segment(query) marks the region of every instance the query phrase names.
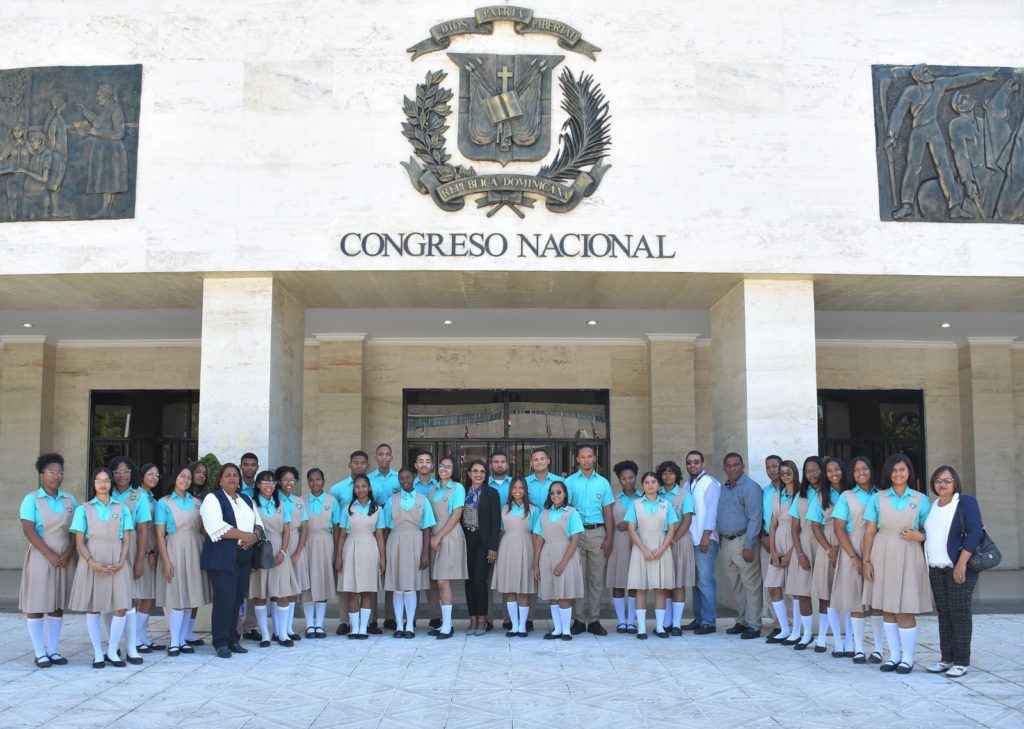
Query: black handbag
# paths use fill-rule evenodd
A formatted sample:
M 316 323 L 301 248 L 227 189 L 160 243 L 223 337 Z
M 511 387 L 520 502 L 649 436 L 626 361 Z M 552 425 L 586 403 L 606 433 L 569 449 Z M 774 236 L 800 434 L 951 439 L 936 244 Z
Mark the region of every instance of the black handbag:
M 993 568 L 1000 564 L 1001 560 L 1001 553 L 997 546 L 984 529 L 982 537 L 978 547 L 968 560 L 967 564 L 967 568 L 975 572 L 979 572 Z M 961 528 L 961 537 L 966 536 L 966 529 L 963 514 L 960 514 Z
M 265 538 L 258 541 L 255 546 L 254 565 L 254 569 L 271 569 L 274 565 L 275 552 L 271 542 Z

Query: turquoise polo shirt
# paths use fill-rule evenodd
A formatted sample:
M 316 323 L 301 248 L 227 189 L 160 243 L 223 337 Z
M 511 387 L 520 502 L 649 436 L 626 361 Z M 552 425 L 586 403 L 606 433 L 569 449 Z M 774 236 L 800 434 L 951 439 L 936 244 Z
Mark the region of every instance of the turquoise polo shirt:
M 292 515 L 291 510 L 286 507 L 282 501 L 281 506 L 277 506 L 272 498 L 266 499 L 261 495 L 256 498 L 255 503 L 261 515 L 262 516 L 273 517 L 276 511 L 280 510 L 283 516 L 283 524 L 289 524 L 292 522 Z
M 574 509 L 570 511 L 564 506 L 557 509 L 553 508 L 545 511 L 548 515 L 548 519 L 549 523 L 556 523 L 568 513 L 567 536 L 570 537 L 584 531 L 583 522 L 578 512 Z M 532 528 L 533 533 L 543 537 L 543 534 L 541 521 L 542 517 L 538 513 L 538 517 L 535 521 Z
M 417 474 L 414 478 L 414 490 L 426 496 L 428 496 L 430 489 L 433 488 L 439 487 L 439 482 L 435 477 L 431 477 L 426 483 L 422 482 Z
M 531 473 L 526 479 L 529 500 L 532 505 L 542 509 L 547 498 L 549 486 L 558 479 L 549 471 L 546 477 L 542 482 L 535 474 Z
M 245 484 L 244 480 L 240 480 L 240 484 L 239 493 L 243 494 L 249 497 L 250 499 L 254 499 L 255 491 L 254 485 Z
M 340 528 L 344 528 L 347 534 L 351 532 L 350 522 L 349 507 L 365 515 L 369 514 L 370 506 L 369 500 L 366 504 L 361 504 L 357 501 L 339 510 L 337 523 Z M 375 529 L 382 529 L 386 527 L 385 509 L 378 507 L 376 511 L 376 518 Z
M 167 534 L 174 534 L 177 528 L 175 519 L 173 513 L 163 498 L 156 503 L 155 513 L 153 521 L 154 525 L 163 525 Z M 183 511 L 189 511 L 196 508 L 192 495 L 186 494 L 184 498 L 179 498 L 175 492 L 164 498 L 173 499 L 176 505 Z
M 329 492 L 336 502 L 346 505 L 352 502 L 353 498 L 353 479 L 351 476 L 333 485 L 329 490 Z M 371 482 L 371 492 L 372 490 L 372 480 Z
M 123 492 L 118 492 L 116 488 L 112 489 L 110 497 L 113 502 L 125 504 L 131 509 L 133 526 L 151 522 L 153 517 L 151 498 L 147 492 L 139 487 L 130 487 Z M 129 506 L 134 500 L 134 507 Z
M 498 491 L 501 505 L 505 505 L 507 501 L 510 487 L 512 480 L 507 474 L 504 479 L 500 481 L 498 481 L 491 477 L 488 477 L 488 485 Z
M 873 486 L 871 491 L 866 491 L 858 486 L 841 494 L 832 513 L 832 518 L 845 521 L 845 531 L 849 533 L 854 531 L 854 526 L 850 518 L 851 514 L 849 509 L 848 500 L 851 496 L 857 498 L 866 508 L 871 500 L 871 496 L 875 493 Z
M 588 479 L 580 470 L 565 479 L 569 502 L 579 513 L 584 524 L 604 524 L 603 507 L 613 505 L 614 497 L 609 481 L 594 470 Z
M 371 485 L 374 500 L 380 505 L 384 505 L 390 498 L 393 494 L 397 493 L 401 490 L 398 477 L 398 472 L 390 468 L 387 474 L 381 474 L 379 468 L 368 473 Z
M 541 508 L 531 508 L 527 522 L 527 527 L 529 532 L 535 532 L 535 528 L 542 512 Z M 511 516 L 522 516 L 525 511 L 525 507 L 517 504 L 510 504 L 507 513 Z M 501 511 L 500 522 L 502 531 L 505 531 L 504 518 L 506 514 L 506 509 L 504 506 Z
M 76 507 L 70 528 L 71 532 L 82 533 L 87 541 L 89 539 L 88 528 L 88 520 L 84 504 Z M 110 521 L 114 504 L 119 502 L 112 500 L 107 504 L 103 504 L 97 497 L 86 503 L 95 505 L 98 518 L 102 521 Z M 125 531 L 134 529 L 134 522 L 129 509 L 125 507 L 122 511 L 123 517 L 120 521 L 119 530 L 119 538 L 123 539 Z
M 637 524 L 636 508 L 639 504 L 644 509 L 645 513 L 652 515 L 657 513 L 661 501 L 666 502 L 666 518 L 661 531 L 667 531 L 669 525 L 677 523 L 679 520 L 672 505 L 665 499 L 659 497 L 652 501 L 645 496 L 634 500 L 629 504 L 624 518 L 624 522 Z
M 465 489 L 462 484 L 454 481 L 449 481 L 447 486 L 443 487 L 438 484 L 435 490 L 434 495 L 431 500 L 434 504 L 451 495 L 448 505 L 448 516 L 450 516 L 456 508 L 462 508 L 465 504 Z
M 410 492 L 400 491 L 399 508 L 403 511 L 410 511 L 414 506 L 418 492 L 414 490 Z M 421 530 L 432 527 L 436 525 L 436 521 L 432 509 L 426 504 L 424 504 L 419 526 Z M 385 521 L 384 528 L 393 529 L 393 512 L 392 507 L 393 503 L 393 499 L 389 499 L 383 508 Z
M 807 513 L 807 520 L 813 522 L 821 524 L 825 524 L 825 518 L 823 509 L 821 503 L 821 499 L 817 497 L 809 500 L 809 505 Z M 830 488 L 830 499 L 833 506 L 837 503 L 842 493 L 833 488 Z
M 769 531 L 772 514 L 773 501 L 775 496 L 780 490 L 770 482 L 762 487 L 763 493 L 763 502 L 764 532 L 767 533 Z
M 286 495 L 280 491 L 279 496 L 282 507 L 288 511 L 290 517 L 295 521 L 295 512 L 298 511 L 302 513 L 298 519 L 299 523 L 308 521 L 308 509 L 301 508 L 301 504 L 298 503 L 294 495 Z
M 865 521 L 874 522 L 879 528 L 883 526 L 880 521 L 879 506 L 881 498 L 888 498 L 895 511 L 902 511 L 908 508 L 912 494 L 914 490 L 908 486 L 901 497 L 891 488 L 876 493 L 872 495 L 865 510 L 864 517 Z M 931 507 L 929 500 L 922 494 L 919 507 L 913 525 L 915 529 L 920 529 Z
M 27 521 L 32 521 L 39 536 L 44 536 L 43 522 L 38 507 L 38 499 L 45 499 L 52 513 L 59 513 L 66 509 L 73 512 L 78 506 L 74 497 L 62 491 L 58 490 L 56 497 L 51 497 L 41 486 L 34 492 L 27 494 L 22 500 L 19 511 L 19 519 Z M 64 507 L 63 502 L 64 495 L 68 497 L 71 502 L 71 507 Z

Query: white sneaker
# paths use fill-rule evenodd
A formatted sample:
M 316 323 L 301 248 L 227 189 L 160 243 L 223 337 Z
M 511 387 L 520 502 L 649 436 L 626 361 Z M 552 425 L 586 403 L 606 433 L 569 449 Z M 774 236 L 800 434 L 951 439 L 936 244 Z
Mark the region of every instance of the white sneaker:
M 946 676 L 950 678 L 958 678 L 962 676 L 967 672 L 967 667 L 958 665 L 952 665 L 945 673 Z
M 932 673 L 947 673 L 952 668 L 952 664 L 946 663 L 940 661 L 936 663 L 926 667 L 926 671 Z

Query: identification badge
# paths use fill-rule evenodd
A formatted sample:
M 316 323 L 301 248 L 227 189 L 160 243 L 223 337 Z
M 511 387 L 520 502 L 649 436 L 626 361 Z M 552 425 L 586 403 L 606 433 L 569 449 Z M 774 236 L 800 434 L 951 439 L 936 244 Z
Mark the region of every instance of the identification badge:
M 595 495 L 595 500 L 599 500 L 603 498 L 603 490 L 598 490 Z

